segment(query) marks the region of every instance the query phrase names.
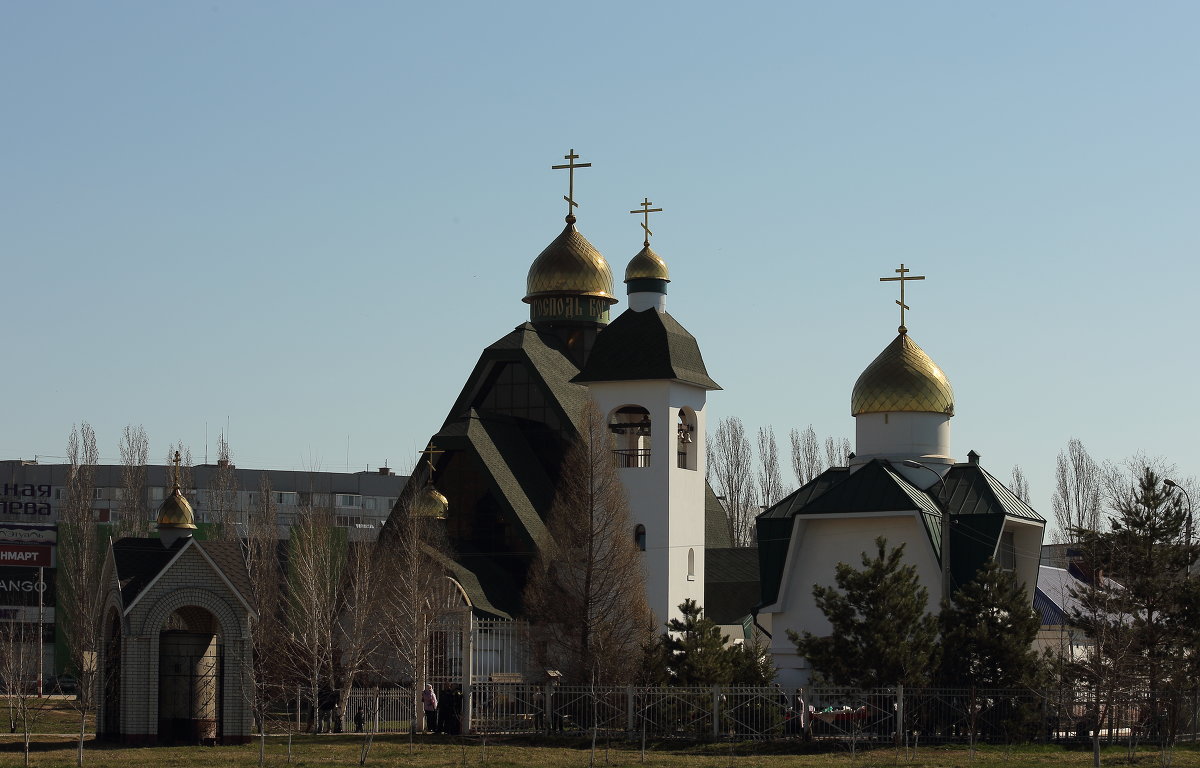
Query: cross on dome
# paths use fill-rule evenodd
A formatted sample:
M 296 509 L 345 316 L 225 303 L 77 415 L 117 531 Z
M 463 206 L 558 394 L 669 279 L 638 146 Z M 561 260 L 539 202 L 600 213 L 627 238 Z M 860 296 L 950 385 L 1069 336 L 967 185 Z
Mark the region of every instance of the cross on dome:
M 431 481 L 434 469 L 433 456 L 446 452 L 442 449 L 436 449 L 431 440 L 425 449 L 419 452 L 420 454 L 424 455 L 430 472 L 430 479 Z
M 649 239 L 653 234 L 648 226 L 649 216 L 650 212 L 662 212 L 663 208 L 652 208 L 653 203 L 648 200 L 648 198 L 644 198 L 644 200 L 641 204 L 641 210 L 632 210 L 628 213 L 635 214 L 643 214 L 644 220 L 641 225 L 645 232 L 644 246 L 649 247 Z
M 900 268 L 894 271 L 900 275 L 897 277 L 891 277 L 879 278 L 880 282 L 900 281 L 900 299 L 895 302 L 900 308 L 900 325 L 897 331 L 901 334 L 907 334 L 904 314 L 905 310 L 911 308 L 906 305 L 904 300 L 905 292 L 904 286 L 906 281 L 920 280 L 924 280 L 926 276 L 906 276 L 906 274 L 912 270 L 907 269 L 902 262 Z
M 579 157 L 571 148 L 569 154 L 564 156 L 564 159 L 568 160 L 568 164 L 553 165 L 552 169 L 569 169 L 569 194 L 563 198 L 568 202 L 568 214 L 565 220 L 569 223 L 574 223 L 575 219 L 573 212 L 573 208 L 578 206 L 573 197 L 573 185 L 574 169 L 581 168 L 591 167 L 592 163 L 574 163 Z

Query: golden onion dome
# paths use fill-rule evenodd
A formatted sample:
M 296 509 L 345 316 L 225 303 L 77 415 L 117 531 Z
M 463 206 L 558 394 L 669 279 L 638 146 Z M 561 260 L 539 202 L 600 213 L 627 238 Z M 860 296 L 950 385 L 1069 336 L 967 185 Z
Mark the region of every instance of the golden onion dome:
M 953 417 L 954 401 L 952 388 L 945 374 L 933 361 L 903 330 L 861 374 L 854 387 L 852 397 L 852 416 L 868 413 L 921 412 L 942 413 Z
M 444 519 L 449 507 L 449 503 L 445 496 L 438 491 L 432 484 L 427 484 L 415 498 L 412 505 L 412 515 L 418 517 L 429 517 L 437 519 Z
M 161 527 L 188 529 L 196 529 L 194 514 L 189 502 L 183 495 L 177 485 L 159 507 L 157 518 L 157 526 Z
M 666 262 L 647 245 L 629 262 L 626 268 L 624 282 L 628 283 L 633 280 L 646 279 L 655 279 L 670 282 L 669 273 Z
M 613 294 L 613 279 L 608 263 L 600 253 L 575 227 L 573 221 L 569 221 L 563 232 L 543 250 L 530 267 L 527 278 L 527 294 L 523 301 L 530 303 L 539 296 L 564 294 L 597 298 L 611 304 L 617 301 Z

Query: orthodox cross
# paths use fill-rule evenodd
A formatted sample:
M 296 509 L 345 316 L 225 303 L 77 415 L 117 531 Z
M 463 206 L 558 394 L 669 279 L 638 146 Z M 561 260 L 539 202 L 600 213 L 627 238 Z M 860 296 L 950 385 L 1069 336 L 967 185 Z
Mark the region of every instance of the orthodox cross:
M 567 223 L 574 223 L 575 219 L 573 213 L 573 208 L 578 206 L 573 197 L 573 183 L 574 169 L 581 168 L 591 167 L 592 163 L 575 163 L 574 161 L 580 157 L 574 153 L 573 147 L 564 158 L 568 160 L 568 164 L 557 165 L 553 165 L 552 169 L 569 169 L 569 194 L 563 198 L 568 202 L 568 210 Z
M 427 448 L 419 452 L 421 454 L 426 456 L 426 461 L 429 467 L 430 475 L 428 482 L 432 483 L 434 470 L 433 459 L 434 455 L 444 453 L 445 451 L 441 449 L 436 449 L 431 441 L 427 444 Z
M 177 449 L 174 454 L 173 462 L 174 466 L 173 475 L 173 484 L 175 489 L 180 489 L 180 476 L 181 454 Z
M 632 214 L 642 214 L 644 217 L 644 221 L 641 225 L 645 232 L 644 246 L 649 248 L 649 237 L 654 233 L 648 228 L 649 213 L 654 212 L 661 212 L 663 208 L 653 208 L 649 206 L 654 205 L 645 197 L 640 210 L 633 210 L 629 212 Z
M 920 280 L 924 280 L 926 276 L 906 276 L 906 274 L 912 270 L 905 268 L 903 262 L 898 269 L 894 271 L 900 275 L 897 277 L 887 277 L 878 279 L 882 282 L 900 281 L 900 299 L 896 301 L 900 308 L 900 325 L 898 331 L 902 334 L 906 333 L 904 313 L 906 309 L 911 309 L 904 303 L 904 296 L 905 292 L 904 285 L 906 281 Z

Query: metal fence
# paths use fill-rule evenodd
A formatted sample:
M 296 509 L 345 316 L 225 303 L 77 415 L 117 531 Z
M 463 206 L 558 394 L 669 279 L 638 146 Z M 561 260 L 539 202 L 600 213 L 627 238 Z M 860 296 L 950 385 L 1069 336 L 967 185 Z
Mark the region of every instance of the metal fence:
M 457 701 L 443 702 L 441 715 L 445 728 L 483 734 L 585 735 L 594 731 L 606 738 L 666 740 L 760 740 L 793 739 L 836 742 L 852 749 L 872 745 L 973 744 L 982 743 L 1005 744 L 1100 740 L 1107 744 L 1157 744 L 1197 740 L 1196 695 L 1190 694 L 1154 704 L 1146 697 L 1125 696 L 1102 700 L 1060 691 L 886 688 L 870 690 L 829 687 L 613 687 L 567 686 L 513 682 L 477 682 Z M 354 689 L 346 715 L 346 730 L 351 730 L 356 712 L 362 708 L 365 730 L 406 734 L 420 713 L 416 692 L 409 688 Z

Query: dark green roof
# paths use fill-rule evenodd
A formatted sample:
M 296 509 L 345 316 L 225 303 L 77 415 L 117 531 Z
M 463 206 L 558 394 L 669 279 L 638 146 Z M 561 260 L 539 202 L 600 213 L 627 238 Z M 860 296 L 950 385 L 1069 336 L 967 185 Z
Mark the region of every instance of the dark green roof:
M 710 484 L 706 480 L 705 487 L 705 548 L 725 548 L 732 547 L 732 542 L 727 513 L 721 502 L 717 497 Z
M 935 555 L 940 560 L 942 507 L 948 508 L 951 519 L 951 570 L 954 583 L 961 584 L 971 580 L 979 568 L 994 553 L 1006 515 L 1043 523 L 1044 519 L 977 464 L 957 464 L 950 468 L 943 482 L 932 486 L 937 497 L 912 485 L 886 461 L 876 459 L 852 473 L 845 467 L 831 468 L 760 514 L 756 521 L 759 546 L 763 606 L 776 601 L 796 516 L 885 512 L 921 512 L 926 532 Z
M 945 492 L 939 494 L 939 498 L 948 497 L 950 507 L 955 515 L 980 514 L 1002 514 L 1044 523 L 1045 519 L 1019 498 L 1000 481 L 977 464 L 955 464 L 944 478 Z
M 600 332 L 583 370 L 572 380 L 577 383 L 608 381 L 629 381 L 655 379 L 675 380 L 713 390 L 721 387 L 708 376 L 696 339 L 669 314 L 652 310 L 640 311 L 627 310 Z
M 536 373 L 535 379 L 546 395 L 548 400 L 557 406 L 558 415 L 578 429 L 578 420 L 588 396 L 586 387 L 571 382 L 580 371 L 565 353 L 558 338 L 551 334 L 539 332 L 532 323 L 527 322 L 520 325 L 485 349 L 450 412 L 447 421 L 468 415 L 473 403 L 487 380 L 487 374 L 496 363 L 511 362 L 526 364 Z
M 750 615 L 759 600 L 760 589 L 758 571 L 758 553 L 756 548 L 705 548 L 705 586 L 703 607 L 707 616 L 718 624 L 740 624 L 745 617 Z

